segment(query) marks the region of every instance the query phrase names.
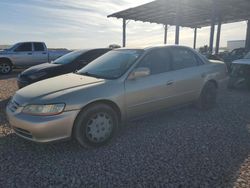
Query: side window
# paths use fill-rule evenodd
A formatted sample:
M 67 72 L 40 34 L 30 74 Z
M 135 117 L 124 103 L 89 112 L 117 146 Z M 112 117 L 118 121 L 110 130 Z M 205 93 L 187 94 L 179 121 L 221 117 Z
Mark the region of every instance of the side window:
M 138 67 L 146 67 L 150 69 L 152 75 L 154 74 L 158 74 L 170 71 L 171 69 L 171 61 L 169 53 L 167 49 L 157 49 L 150 52 L 150 53 L 145 56 L 141 62 Z
M 189 50 L 190 49 L 180 48 L 173 48 L 172 51 L 172 62 L 173 68 L 174 70 L 178 70 L 193 67 L 198 66 L 199 63 L 198 63 L 194 53 Z
M 89 63 L 90 62 L 96 59 L 109 51 L 111 50 L 107 49 L 98 49 L 96 50 L 92 50 L 85 53 L 79 57 L 80 62 L 81 61 L 85 61 Z
M 104 54 L 110 51 L 109 49 L 99 49 L 95 51 L 96 55 L 96 58 L 103 55 Z
M 34 43 L 34 50 L 37 51 L 45 51 L 45 49 L 43 43 Z
M 32 51 L 32 47 L 31 43 L 24 43 L 20 45 L 15 49 L 15 52 L 28 52 Z
M 95 51 L 93 50 L 91 51 L 89 51 L 84 54 L 80 57 L 80 60 L 84 60 L 89 63 L 90 62 L 97 58 L 99 56 L 97 56 Z

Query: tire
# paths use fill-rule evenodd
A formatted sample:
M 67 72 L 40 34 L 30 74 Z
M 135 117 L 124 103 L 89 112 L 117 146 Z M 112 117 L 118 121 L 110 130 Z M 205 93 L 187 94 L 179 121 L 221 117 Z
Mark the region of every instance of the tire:
M 0 62 L 0 74 L 10 74 L 8 73 L 12 72 L 12 64 L 9 62 Z
M 208 110 L 212 108 L 216 105 L 217 95 L 217 89 L 216 85 L 212 82 L 207 82 L 202 90 L 201 94 L 198 100 L 196 105 L 199 109 L 204 110 Z
M 115 134 L 117 130 L 119 122 L 117 114 L 111 107 L 105 104 L 98 104 L 90 106 L 86 109 L 82 110 L 78 116 L 75 122 L 73 133 L 74 138 L 77 140 L 80 145 L 86 148 L 90 148 L 102 146 L 112 139 L 112 138 Z

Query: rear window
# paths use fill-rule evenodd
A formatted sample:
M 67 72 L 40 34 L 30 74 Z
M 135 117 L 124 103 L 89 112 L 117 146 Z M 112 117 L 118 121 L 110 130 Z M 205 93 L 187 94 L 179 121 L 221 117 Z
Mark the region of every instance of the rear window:
M 199 64 L 197 61 L 197 57 L 196 59 L 195 54 L 188 49 L 182 48 L 174 48 L 170 51 L 172 52 L 172 56 L 173 68 L 174 70 L 178 70 L 193 67 L 198 66 Z
M 37 51 L 45 51 L 44 45 L 41 43 L 34 43 L 34 50 Z
M 102 55 L 108 52 L 109 51 L 111 50 L 108 49 L 98 49 L 94 50 L 91 50 L 82 55 L 80 58 L 81 59 L 85 60 L 86 62 L 90 62 L 96 59 Z

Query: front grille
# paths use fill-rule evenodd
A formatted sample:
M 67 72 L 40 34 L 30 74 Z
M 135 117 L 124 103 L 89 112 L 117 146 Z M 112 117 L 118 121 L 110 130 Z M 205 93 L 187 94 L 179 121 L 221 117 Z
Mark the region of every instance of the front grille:
M 32 138 L 32 134 L 28 131 L 20 128 L 13 127 L 14 131 L 18 134 L 20 134 L 20 135 L 28 138 Z
M 15 112 L 20 106 L 16 101 L 12 100 L 9 102 L 8 108 L 13 112 Z

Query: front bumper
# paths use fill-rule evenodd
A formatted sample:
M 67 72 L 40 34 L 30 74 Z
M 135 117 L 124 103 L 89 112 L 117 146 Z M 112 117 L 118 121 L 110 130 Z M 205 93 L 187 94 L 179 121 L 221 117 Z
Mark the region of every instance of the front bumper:
M 22 112 L 13 112 L 9 109 L 8 105 L 6 111 L 9 122 L 15 133 L 19 136 L 23 138 L 31 141 L 43 143 L 67 139 L 71 137 L 73 127 L 75 119 L 79 111 L 72 111 L 64 112 L 58 115 L 52 116 L 33 116 L 21 113 Z

